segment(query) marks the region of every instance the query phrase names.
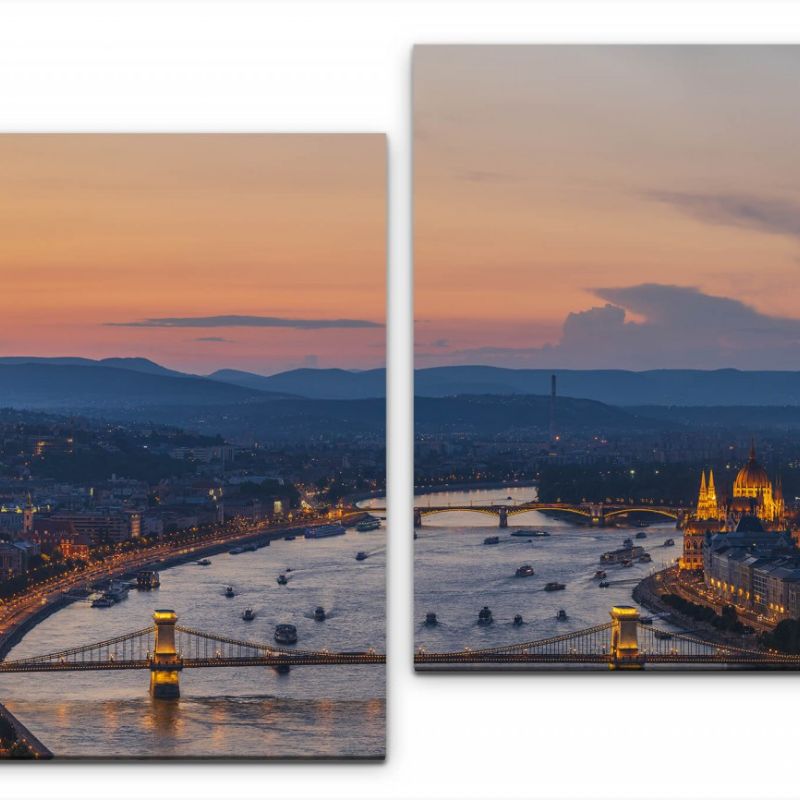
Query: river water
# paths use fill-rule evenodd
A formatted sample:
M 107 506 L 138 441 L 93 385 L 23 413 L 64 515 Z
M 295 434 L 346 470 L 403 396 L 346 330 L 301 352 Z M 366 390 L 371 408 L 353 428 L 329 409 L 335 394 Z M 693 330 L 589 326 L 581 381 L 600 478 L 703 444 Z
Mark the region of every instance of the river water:
M 647 538 L 634 541 L 651 554 L 651 564 L 634 563 L 632 567 L 604 566 L 612 586 L 601 590 L 594 576 L 603 552 L 621 547 L 625 538 L 635 536 L 640 528 L 597 528 L 560 521 L 536 511 L 510 516 L 508 529 L 499 530 L 497 517 L 461 510 L 424 517 L 415 542 L 415 593 L 414 604 L 416 645 L 434 653 L 536 640 L 608 622 L 612 605 L 635 605 L 630 592 L 645 575 L 670 565 L 681 551 L 682 535 L 673 522 L 653 524 L 644 529 Z M 513 505 L 537 499 L 535 486 L 506 488 L 432 493 L 414 497 L 416 506 L 477 505 Z M 511 536 L 512 532 L 525 529 L 549 531 L 550 537 L 528 539 Z M 490 607 L 495 622 L 487 626 L 477 624 L 478 611 L 485 605 Z M 536 570 L 533 577 L 515 578 L 515 569 L 528 563 Z M 544 592 L 545 584 L 552 581 L 567 584 L 564 591 Z M 427 612 L 436 612 L 440 624 L 433 627 L 422 624 Z M 499 535 L 499 545 L 483 545 L 484 538 Z M 555 619 L 560 608 L 568 612 L 566 622 Z M 524 625 L 513 626 L 514 615 L 522 614 Z M 660 620 L 658 626 L 670 630 L 677 630 Z M 666 539 L 674 538 L 675 546 L 663 546 Z
M 264 667 L 185 670 L 181 676 L 181 698 L 176 701 L 154 701 L 148 695 L 149 673 L 145 670 L 0 675 L 0 699 L 58 757 L 383 757 L 385 749 L 385 667 L 344 665 L 297 667 L 284 676 Z M 286 621 L 298 627 L 298 649 L 385 650 L 385 534 L 384 529 L 317 540 L 276 541 L 253 553 L 215 555 L 207 568 L 190 563 L 162 571 L 160 588 L 151 592 L 131 590 L 128 599 L 105 610 L 83 602 L 72 604 L 34 627 L 6 657 L 12 659 L 94 642 L 149 625 L 154 608 L 172 608 L 179 614 L 179 624 L 234 638 L 271 643 L 275 625 Z M 313 609 L 322 604 L 330 617 L 321 623 L 313 620 Z M 240 614 L 248 605 L 256 611 L 255 621 L 244 622 Z M 276 577 L 288 567 L 289 585 L 278 586 Z M 226 585 L 232 585 L 238 595 L 228 600 L 223 594 Z M 366 561 L 354 561 L 359 549 L 370 553 Z

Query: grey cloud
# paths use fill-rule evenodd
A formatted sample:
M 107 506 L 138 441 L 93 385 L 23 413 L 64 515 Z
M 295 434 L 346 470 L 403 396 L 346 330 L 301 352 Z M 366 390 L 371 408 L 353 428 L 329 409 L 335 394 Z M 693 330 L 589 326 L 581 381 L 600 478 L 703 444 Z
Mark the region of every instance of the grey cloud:
M 570 313 L 565 320 L 560 341 L 555 344 L 531 348 L 485 347 L 454 351 L 447 356 L 448 363 L 479 363 L 513 367 L 625 369 L 687 368 L 712 369 L 728 367 L 746 369 L 800 369 L 800 320 L 766 315 L 738 300 L 706 294 L 693 287 L 656 284 L 643 284 L 629 287 L 598 288 L 592 291 L 607 304 L 583 311 Z M 644 318 L 642 322 L 630 321 L 628 312 Z
M 382 324 L 367 320 L 351 319 L 297 319 L 263 316 L 241 315 L 219 315 L 202 317 L 173 317 L 155 318 L 126 322 L 108 322 L 104 325 L 114 327 L 161 328 L 210 328 L 233 327 L 268 328 L 322 329 L 347 328 L 383 328 Z
M 763 232 L 800 239 L 800 204 L 789 200 L 772 197 L 730 194 L 702 194 L 682 192 L 654 191 L 645 193 L 650 199 L 670 205 L 683 213 L 696 219 L 710 224 L 758 230 Z
M 206 337 L 198 337 L 194 339 L 194 341 L 201 342 L 232 342 L 232 340 L 223 337 L 213 336 L 208 336 Z

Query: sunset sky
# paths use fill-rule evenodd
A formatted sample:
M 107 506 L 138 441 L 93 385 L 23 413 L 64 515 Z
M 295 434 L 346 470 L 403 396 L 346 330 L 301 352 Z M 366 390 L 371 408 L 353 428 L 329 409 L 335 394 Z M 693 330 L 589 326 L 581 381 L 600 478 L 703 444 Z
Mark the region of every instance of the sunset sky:
M 1 135 L 0 140 L 0 268 L 3 272 L 0 305 L 0 356 L 145 356 L 173 368 L 205 373 L 225 366 L 267 374 L 299 366 L 364 368 L 384 365 L 385 270 L 385 138 L 377 135 Z
M 474 363 L 524 367 L 681 367 L 800 368 L 800 47 L 420 46 L 414 52 L 415 317 L 418 366 Z

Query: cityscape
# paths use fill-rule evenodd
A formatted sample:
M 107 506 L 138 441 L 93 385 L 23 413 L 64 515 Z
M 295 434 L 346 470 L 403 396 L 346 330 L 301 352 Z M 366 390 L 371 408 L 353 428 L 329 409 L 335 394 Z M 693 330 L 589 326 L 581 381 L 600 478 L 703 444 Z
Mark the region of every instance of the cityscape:
M 81 758 L 383 758 L 385 749 L 385 589 L 386 517 L 359 508 L 360 499 L 385 493 L 385 392 L 380 378 L 354 396 L 339 396 L 337 385 L 372 371 L 383 376 L 384 142 L 381 136 L 53 136 L 0 136 L 0 172 L 22 187 L 17 210 L 19 229 L 7 244 L 21 268 L 12 279 L 20 302 L 4 314 L 0 363 L 0 757 L 20 759 Z M 37 213 L 49 227 L 45 240 L 24 238 Z M 359 310 L 329 309 L 340 291 L 358 299 Z M 304 218 L 315 220 L 314 243 L 297 236 Z M 340 264 L 340 289 L 327 288 L 327 270 Z M 164 263 L 153 289 L 148 280 L 154 258 Z M 224 285 L 218 285 L 222 258 L 230 264 Z M 357 238 L 355 247 L 338 238 L 347 230 Z M 69 212 L 75 202 L 85 209 L 79 220 Z M 327 248 L 328 261 L 319 263 L 318 246 Z M 181 196 L 187 201 L 178 211 L 169 204 Z M 64 274 L 49 265 L 63 256 Z
M 653 670 L 800 669 L 800 376 L 797 355 L 797 216 L 800 199 L 785 170 L 798 124 L 782 112 L 793 93 L 784 68 L 797 66 L 797 49 L 764 47 L 427 45 L 415 48 L 414 90 L 415 366 L 415 665 L 418 670 L 477 669 Z

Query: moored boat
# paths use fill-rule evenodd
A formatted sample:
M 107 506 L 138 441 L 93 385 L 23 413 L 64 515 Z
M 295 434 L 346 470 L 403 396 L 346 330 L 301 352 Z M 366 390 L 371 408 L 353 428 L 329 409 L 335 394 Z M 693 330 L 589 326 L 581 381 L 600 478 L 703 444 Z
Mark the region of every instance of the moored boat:
M 160 585 L 160 580 L 159 573 L 154 570 L 140 570 L 136 576 L 137 586 L 139 589 L 148 590 L 158 588 Z
M 547 583 L 544 588 L 544 590 L 549 592 L 563 590 L 566 588 L 566 585 L 562 583 L 556 581 L 552 581 Z
M 328 524 L 311 527 L 305 529 L 305 538 L 310 539 L 315 539 L 326 538 L 345 534 L 346 530 L 342 525 L 338 523 Z
M 492 536 L 484 538 L 483 545 L 494 545 L 499 544 L 499 536 Z

